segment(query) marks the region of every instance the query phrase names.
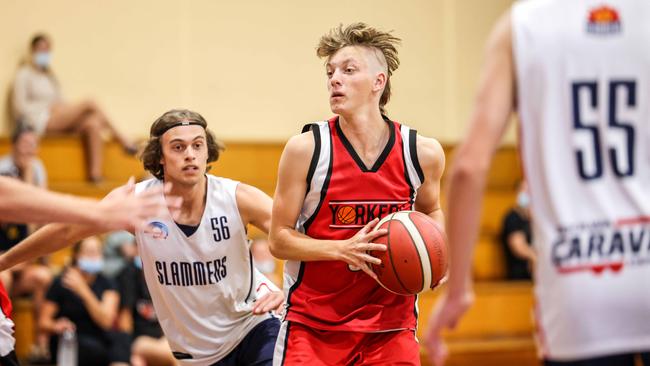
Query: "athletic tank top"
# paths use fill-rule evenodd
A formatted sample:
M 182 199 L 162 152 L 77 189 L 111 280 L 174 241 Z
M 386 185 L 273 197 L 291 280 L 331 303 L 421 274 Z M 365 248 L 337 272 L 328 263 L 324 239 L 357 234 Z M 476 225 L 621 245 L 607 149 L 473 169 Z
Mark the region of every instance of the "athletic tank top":
M 15 344 L 15 339 L 13 335 L 14 331 L 14 324 L 11 319 L 12 305 L 6 290 L 2 282 L 0 280 L 0 357 L 4 357 L 14 350 Z
M 266 319 L 271 315 L 254 316 L 252 312 L 253 302 L 274 286 L 253 267 L 245 228 L 239 213 L 235 193 L 238 182 L 206 174 L 207 181 L 206 205 L 198 229 L 188 238 L 168 214 L 151 220 L 146 228 L 137 231 L 136 236 L 145 278 L 159 322 L 174 354 L 182 365 L 211 365 L 226 356 L 254 326 Z M 155 178 L 137 184 L 136 192 L 163 183 Z
M 386 119 L 390 132 L 388 143 L 372 168 L 367 169 L 343 134 L 336 118 L 306 126 L 314 133 L 315 147 L 307 177 L 308 188 L 296 227 L 298 231 L 316 239 L 342 240 L 352 237 L 367 223 L 376 217 L 381 218 L 393 212 L 412 209 L 417 190 L 423 180 L 423 175 L 417 159 L 416 146 L 416 131 Z M 374 332 L 399 329 L 415 329 L 417 320 L 416 296 L 403 296 L 394 294 L 386 290 L 362 271 L 349 268 L 344 261 L 316 261 L 304 262 L 288 261 L 285 265 L 285 289 L 288 293 L 288 309 L 286 319 L 304 324 L 317 329 L 368 332 Z
M 538 0 L 517 2 L 512 11 L 513 43 L 517 77 L 518 105 L 521 123 L 521 154 L 530 189 L 534 245 L 539 257 L 535 271 L 535 291 L 541 344 L 544 355 L 551 360 L 566 360 L 650 349 L 650 20 L 650 2 L 642 0 L 585 0 L 581 1 Z

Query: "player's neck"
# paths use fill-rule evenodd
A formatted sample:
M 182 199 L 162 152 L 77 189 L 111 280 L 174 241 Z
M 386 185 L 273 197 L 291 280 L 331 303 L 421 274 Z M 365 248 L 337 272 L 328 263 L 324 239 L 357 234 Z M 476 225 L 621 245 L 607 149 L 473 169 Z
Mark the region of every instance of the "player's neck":
M 389 129 L 378 108 L 373 108 L 372 110 L 352 113 L 341 114 L 339 118 L 339 125 L 346 137 L 352 144 L 358 153 L 369 152 L 378 148 L 383 149 L 383 146 L 388 136 Z
M 177 196 L 182 198 L 182 202 L 177 221 L 182 224 L 193 225 L 202 217 L 205 206 L 205 199 L 207 188 L 207 177 L 204 175 L 202 179 L 196 184 L 191 185 L 173 184 L 171 189 L 170 196 Z

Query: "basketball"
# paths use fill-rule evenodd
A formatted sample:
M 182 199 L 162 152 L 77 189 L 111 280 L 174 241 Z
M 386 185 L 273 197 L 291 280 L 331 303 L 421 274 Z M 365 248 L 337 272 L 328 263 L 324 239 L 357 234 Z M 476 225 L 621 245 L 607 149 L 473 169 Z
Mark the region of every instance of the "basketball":
M 374 230 L 387 229 L 388 234 L 374 239 L 373 243 L 384 244 L 388 247 L 386 251 L 374 251 L 369 253 L 383 261 L 380 265 L 371 265 L 372 269 L 378 278 L 378 282 L 385 288 L 394 293 L 404 295 L 412 295 L 436 287 L 447 271 L 447 254 L 446 239 L 442 230 L 434 220 L 425 214 L 414 211 L 402 211 L 388 215 L 377 224 Z

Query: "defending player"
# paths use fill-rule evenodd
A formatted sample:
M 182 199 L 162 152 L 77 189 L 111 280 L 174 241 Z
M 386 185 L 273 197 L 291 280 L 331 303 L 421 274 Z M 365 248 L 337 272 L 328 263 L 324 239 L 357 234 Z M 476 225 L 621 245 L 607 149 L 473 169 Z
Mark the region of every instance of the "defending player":
M 175 357 L 184 365 L 266 365 L 271 363 L 279 321 L 268 312 L 281 306 L 285 295 L 253 267 L 245 231 L 249 223 L 268 233 L 270 223 L 271 199 L 260 190 L 242 183 L 206 174 L 207 163 L 218 160 L 220 148 L 212 134 L 207 129 L 207 122 L 197 113 L 186 110 L 172 110 L 162 115 L 151 127 L 149 142 L 142 156 L 144 165 L 156 178 L 137 184 L 136 192 L 172 181 L 172 193 L 184 199 L 176 220 L 167 214 L 157 216 L 146 228 L 135 231 L 145 277 L 159 321 Z M 29 258 L 31 249 L 44 248 L 50 252 L 91 234 L 94 230 L 72 230 L 63 226 L 49 226 L 34 234 L 0 258 L 0 269 Z
M 277 342 L 274 365 L 338 365 L 367 362 L 378 364 L 419 364 L 419 347 L 415 338 L 416 318 L 416 296 L 393 295 L 379 285 L 367 263 L 380 263 L 366 252 L 370 250 L 386 250 L 385 245 L 370 243 L 385 231 L 370 232 L 381 217 L 395 211 L 414 209 L 426 213 L 442 224 L 443 216 L 439 203 L 439 185 L 444 166 L 444 154 L 438 141 L 417 135 L 416 131 L 389 119 L 383 111 L 390 97 L 390 76 L 399 64 L 396 48 L 399 38 L 357 22 L 346 27 L 340 26 L 321 38 L 317 53 L 325 59 L 331 110 L 336 116 L 328 120 L 307 126 L 310 131 L 290 138 L 282 155 L 274 203 L 271 236 L 271 252 L 277 257 L 290 260 L 285 267 L 285 289 L 288 293 L 287 314 Z

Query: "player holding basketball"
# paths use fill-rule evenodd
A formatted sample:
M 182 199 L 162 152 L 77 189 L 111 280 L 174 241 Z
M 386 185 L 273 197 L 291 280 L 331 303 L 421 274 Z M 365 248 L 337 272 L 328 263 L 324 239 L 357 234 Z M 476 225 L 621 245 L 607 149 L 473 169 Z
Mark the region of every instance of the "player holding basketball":
M 486 59 L 468 137 L 461 143 L 451 170 L 449 200 L 449 234 L 451 258 L 448 292 L 433 310 L 427 343 L 434 364 L 441 365 L 446 353 L 439 336 L 442 328 L 453 327 L 473 300 L 470 275 L 472 251 L 477 238 L 481 196 L 492 156 L 516 107 L 521 123 L 521 152 L 530 192 L 534 245 L 538 254 L 535 273 L 536 312 L 540 349 L 546 365 L 592 366 L 597 365 L 633 366 L 635 352 L 645 352 L 646 364 L 650 364 L 650 249 L 648 244 L 650 212 L 650 55 L 650 3 L 641 0 L 585 1 L 540 0 L 518 2 L 496 25 L 488 42 Z
M 184 365 L 271 365 L 279 321 L 268 312 L 282 306 L 284 294 L 253 267 L 246 234 L 246 225 L 250 223 L 265 232 L 269 231 L 272 200 L 260 190 L 242 183 L 206 174 L 208 162 L 217 161 L 221 149 L 207 127 L 206 121 L 197 113 L 186 110 L 172 110 L 159 117 L 151 127 L 149 142 L 143 154 L 144 167 L 157 177 L 137 184 L 136 193 L 148 188 L 160 186 L 165 182 L 172 182 L 172 193 L 184 199 L 176 220 L 168 212 L 150 221 L 148 228 L 135 230 L 145 278 L 158 319 L 175 357 Z M 48 226 L 34 234 L 0 258 L 0 270 L 31 257 L 30 251 L 41 248 L 40 252 L 50 252 L 96 232 L 89 229 L 76 230 L 62 226 Z
M 326 59 L 327 84 L 331 109 L 336 116 L 326 121 L 308 125 L 305 133 L 292 137 L 287 144 L 281 158 L 273 212 L 270 247 L 276 257 L 290 260 L 285 264 L 285 289 L 288 293 L 287 312 L 277 342 L 274 361 L 275 365 L 338 365 L 368 362 L 379 364 L 419 364 L 419 347 L 415 338 L 416 318 L 416 297 L 396 295 L 382 288 L 367 263 L 380 263 L 366 251 L 387 250 L 384 245 L 371 243 L 373 239 L 384 234 L 385 230 L 371 232 L 379 218 L 396 211 L 413 209 L 426 213 L 441 224 L 444 218 L 439 204 L 439 185 L 444 166 L 444 152 L 437 141 L 417 135 L 415 131 L 384 116 L 384 108 L 390 97 L 390 77 L 399 65 L 396 48 L 399 38 L 357 22 L 346 27 L 340 26 L 321 38 L 316 54 Z
M 158 198 L 162 191 L 162 187 L 157 187 L 138 196 L 131 195 L 135 186 L 132 178 L 124 189 L 110 194 L 100 202 L 90 199 L 75 197 L 47 191 L 18 181 L 12 178 L 0 177 L 0 220 L 10 220 L 14 222 L 42 223 L 51 222 L 65 222 L 90 225 L 105 230 L 114 230 L 140 226 L 145 220 L 158 214 L 165 209 Z M 15 342 L 13 335 L 14 324 L 11 319 L 12 305 L 6 290 L 0 281 L 0 366 L 13 366 L 18 364 L 14 350 Z M 169 205 L 173 209 L 178 206 L 177 200 Z

